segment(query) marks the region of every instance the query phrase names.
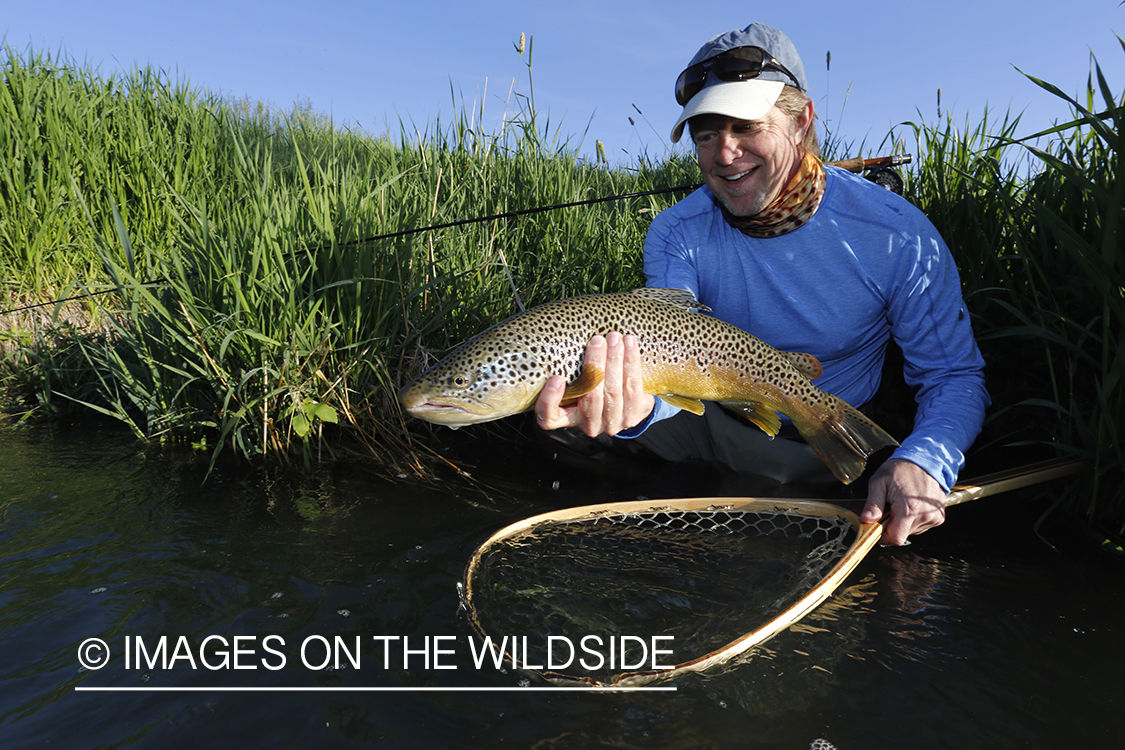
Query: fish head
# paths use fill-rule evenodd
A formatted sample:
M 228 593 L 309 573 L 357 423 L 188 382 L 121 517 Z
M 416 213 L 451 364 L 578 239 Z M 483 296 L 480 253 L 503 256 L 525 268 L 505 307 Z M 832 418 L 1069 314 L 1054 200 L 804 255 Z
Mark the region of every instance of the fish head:
M 411 416 L 434 423 L 457 427 L 500 419 L 530 409 L 550 375 L 521 342 L 496 338 L 483 338 L 484 334 L 464 344 L 399 391 L 398 401 Z

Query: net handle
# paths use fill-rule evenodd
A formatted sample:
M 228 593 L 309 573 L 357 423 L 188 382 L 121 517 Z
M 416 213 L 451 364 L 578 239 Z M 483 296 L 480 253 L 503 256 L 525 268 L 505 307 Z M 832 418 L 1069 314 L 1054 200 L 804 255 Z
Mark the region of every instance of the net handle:
M 955 485 L 944 501 L 947 507 L 1060 478 L 1073 475 L 1081 471 L 1086 463 L 1084 459 L 1072 457 L 1061 457 L 986 475 Z
M 1084 459 L 1073 457 L 1060 457 L 988 474 L 954 485 L 944 501 L 946 507 L 950 507 L 963 503 L 1031 486 L 1055 479 L 1073 475 L 1081 471 L 1086 463 Z M 862 525 L 878 527 L 880 536 L 883 528 L 881 522 Z

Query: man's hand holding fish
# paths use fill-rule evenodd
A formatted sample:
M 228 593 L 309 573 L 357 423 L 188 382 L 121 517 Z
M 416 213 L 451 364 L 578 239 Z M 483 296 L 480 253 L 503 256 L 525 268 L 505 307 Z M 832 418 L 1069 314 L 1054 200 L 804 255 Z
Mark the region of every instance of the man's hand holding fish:
M 654 396 L 644 391 L 640 352 L 636 337 L 631 335 L 623 336 L 615 331 L 603 336 L 595 336 L 586 348 L 584 364 L 597 367 L 605 372 L 602 386 L 579 398 L 577 402 L 565 407 L 561 405 L 566 385 L 564 377 L 555 376 L 548 380 L 541 396 L 536 403 L 537 424 L 543 429 L 550 430 L 575 426 L 591 437 L 603 434 L 615 435 L 624 430 L 635 426 L 648 417 L 654 406 Z

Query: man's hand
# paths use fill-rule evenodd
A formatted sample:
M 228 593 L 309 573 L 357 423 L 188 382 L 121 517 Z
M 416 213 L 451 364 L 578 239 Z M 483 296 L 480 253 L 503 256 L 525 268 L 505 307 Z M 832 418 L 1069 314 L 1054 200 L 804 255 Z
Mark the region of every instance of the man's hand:
M 556 376 L 548 380 L 536 403 L 535 410 L 539 427 L 549 430 L 565 427 L 577 427 L 590 437 L 602 434 L 614 435 L 643 421 L 651 412 L 654 406 L 654 397 L 644 392 L 639 346 L 634 336 L 610 332 L 605 337 L 595 336 L 587 346 L 584 362 L 600 368 L 605 372 L 603 384 L 579 398 L 576 404 L 564 407 L 560 405 L 566 385 L 564 378 Z
M 860 522 L 873 523 L 888 519 L 884 525 L 883 542 L 890 545 L 904 545 L 909 535 L 917 534 L 942 524 L 945 517 L 945 493 L 935 479 L 914 463 L 900 459 L 890 459 L 884 463 L 870 480 L 867 502 L 860 516 Z

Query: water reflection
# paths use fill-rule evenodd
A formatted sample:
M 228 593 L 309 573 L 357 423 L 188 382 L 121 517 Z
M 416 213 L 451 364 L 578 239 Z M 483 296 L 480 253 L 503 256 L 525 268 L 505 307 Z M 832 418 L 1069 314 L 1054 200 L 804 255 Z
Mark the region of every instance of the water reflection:
M 159 687 L 485 687 L 518 685 L 522 674 L 475 667 L 466 647 L 448 657 L 456 669 L 440 670 L 382 662 L 381 651 L 364 649 L 360 667 L 304 669 L 297 646 L 312 636 L 373 644 L 372 636 L 465 638 L 471 630 L 459 612 L 455 587 L 475 546 L 502 525 L 557 505 L 690 493 L 670 483 L 583 478 L 528 456 L 482 459 L 475 472 L 502 491 L 486 494 L 455 486 L 428 488 L 385 484 L 359 462 L 339 464 L 316 473 L 263 476 L 240 466 L 224 467 L 204 483 L 206 456 L 139 448 L 115 430 L 2 430 L 0 434 L 0 716 L 6 743 L 128 747 L 260 746 L 267 743 L 303 747 L 489 747 L 802 748 L 821 735 L 841 747 L 1117 746 L 1124 735 L 1113 718 L 1125 696 L 1117 671 L 1125 659 L 1122 631 L 1125 573 L 1113 559 L 1055 554 L 1035 541 L 1014 502 L 993 512 L 985 502 L 957 508 L 948 523 L 904 550 L 877 550 L 825 605 L 738 664 L 712 675 L 684 677 L 670 694 L 599 694 L 443 692 L 431 693 L 75 693 L 74 686 Z M 246 669 L 123 668 L 125 638 L 141 636 L 151 644 L 162 635 L 198 644 L 208 636 L 284 639 L 287 667 Z M 102 637 L 116 656 L 103 670 L 82 670 L 76 661 L 77 646 L 88 637 Z M 994 530 L 1001 517 L 1009 532 L 998 540 Z

